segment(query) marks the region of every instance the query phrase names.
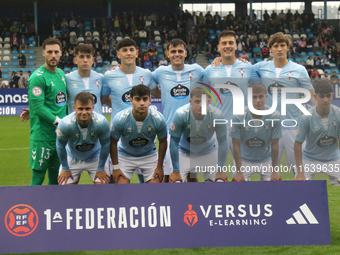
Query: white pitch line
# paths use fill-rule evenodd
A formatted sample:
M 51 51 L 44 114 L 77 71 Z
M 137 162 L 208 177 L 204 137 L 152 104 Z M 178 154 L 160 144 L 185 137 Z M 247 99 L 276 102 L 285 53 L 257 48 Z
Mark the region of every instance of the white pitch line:
M 9 150 L 18 150 L 25 149 L 29 149 L 29 147 L 26 147 L 22 148 L 10 148 L 4 149 L 0 149 L 0 151 Z

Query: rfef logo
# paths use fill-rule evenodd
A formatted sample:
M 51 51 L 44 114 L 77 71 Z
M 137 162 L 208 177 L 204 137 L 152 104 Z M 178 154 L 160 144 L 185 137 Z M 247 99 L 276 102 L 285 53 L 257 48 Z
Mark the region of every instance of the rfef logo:
M 192 206 L 190 203 L 188 206 L 188 210 L 185 212 L 184 217 L 184 221 L 189 227 L 193 227 L 198 220 L 197 214 L 193 209 L 192 211 Z
M 37 212 L 30 206 L 25 204 L 18 204 L 9 209 L 5 217 L 5 225 L 8 231 L 13 235 L 21 237 L 29 235 L 34 232 L 36 228 L 38 225 L 39 220 Z

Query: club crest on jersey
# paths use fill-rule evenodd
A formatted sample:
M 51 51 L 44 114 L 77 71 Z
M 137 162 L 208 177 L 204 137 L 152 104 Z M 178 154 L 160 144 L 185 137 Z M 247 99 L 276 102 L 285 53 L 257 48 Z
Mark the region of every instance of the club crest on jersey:
M 150 134 L 150 132 L 154 129 L 150 126 L 146 128 L 149 134 Z
M 293 74 L 294 73 L 290 72 L 287 74 L 289 78 L 289 81 L 293 75 Z
M 267 134 L 269 130 L 269 124 L 267 122 L 265 126 L 266 132 Z
M 63 91 L 59 91 L 55 98 L 55 103 L 59 106 L 64 106 L 66 103 L 66 95 Z
M 176 129 L 176 124 L 175 126 L 174 122 L 171 122 L 170 129 L 171 131 L 175 131 Z
M 230 90 L 226 88 L 220 88 L 220 93 L 225 96 L 232 96 L 232 94 Z M 224 84 L 231 85 L 238 87 L 238 85 L 232 82 L 228 81 Z
M 40 96 L 42 93 L 42 89 L 38 86 L 37 86 L 33 88 L 32 91 L 33 95 L 38 96 Z
M 188 74 L 187 74 L 191 81 L 193 75 L 194 74 L 190 71 L 189 70 Z
M 189 94 L 189 89 L 186 87 L 180 84 L 178 84 L 178 85 L 172 88 L 170 92 L 171 96 L 176 99 L 180 100 L 186 98 Z
M 336 127 L 338 123 L 336 120 L 333 120 L 332 124 L 336 130 Z
M 274 87 L 277 88 L 277 96 L 280 97 L 281 97 L 281 89 L 285 87 L 277 82 L 274 82 L 276 83 L 270 85 L 269 87 L 268 85 L 268 94 L 272 95 L 273 93 L 273 89 Z
M 95 134 L 95 132 L 93 131 L 90 132 L 92 138 L 94 138 Z
M 96 84 L 98 89 L 99 89 L 100 82 L 96 79 L 95 84 Z
M 300 126 L 297 130 L 296 136 L 297 136 L 301 134 L 301 131 Z
M 243 74 L 246 72 L 241 68 L 239 72 L 241 75 L 243 79 Z
M 141 83 L 142 85 L 143 83 L 145 79 L 144 80 L 143 76 L 140 76 L 139 81 L 140 79 Z
M 211 123 L 208 123 L 207 126 L 209 132 L 212 126 Z

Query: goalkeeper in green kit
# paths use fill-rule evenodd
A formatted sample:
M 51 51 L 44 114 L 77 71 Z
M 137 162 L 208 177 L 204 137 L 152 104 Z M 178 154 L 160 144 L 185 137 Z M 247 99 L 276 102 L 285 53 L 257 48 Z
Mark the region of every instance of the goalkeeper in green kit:
M 60 41 L 54 38 L 49 38 L 44 41 L 42 46 L 44 51 L 42 53 L 45 58 L 45 64 L 36 70 L 31 76 L 28 83 L 28 92 L 30 116 L 30 167 L 32 170 L 32 176 L 31 185 L 42 185 L 48 169 L 49 185 L 59 185 L 57 180 L 60 163 L 56 149 L 56 127 L 60 121 L 66 114 L 67 103 L 66 92 L 66 79 L 63 71 L 57 68 L 61 55 L 61 45 Z

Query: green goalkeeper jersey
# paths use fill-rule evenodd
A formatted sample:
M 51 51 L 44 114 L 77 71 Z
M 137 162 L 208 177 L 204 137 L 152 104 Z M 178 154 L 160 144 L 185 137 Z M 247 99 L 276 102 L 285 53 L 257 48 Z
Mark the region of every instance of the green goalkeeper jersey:
M 48 71 L 44 64 L 34 72 L 31 76 L 28 83 L 28 92 L 30 115 L 30 140 L 35 141 L 56 141 L 56 136 L 54 123 L 57 116 L 61 119 L 65 116 L 67 107 L 66 82 L 65 73 L 59 68 L 55 73 Z

